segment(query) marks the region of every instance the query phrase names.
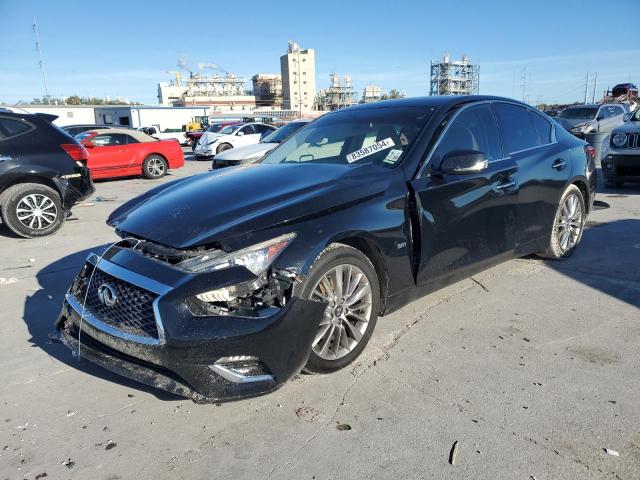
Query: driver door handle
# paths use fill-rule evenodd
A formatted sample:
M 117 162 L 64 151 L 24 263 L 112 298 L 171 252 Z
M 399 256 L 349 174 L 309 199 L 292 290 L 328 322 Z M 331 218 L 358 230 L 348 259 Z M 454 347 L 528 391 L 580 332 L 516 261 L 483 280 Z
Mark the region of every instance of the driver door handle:
M 509 178 L 502 181 L 496 185 L 496 189 L 501 190 L 505 190 L 513 188 L 517 185 L 515 180 Z
M 566 164 L 566 162 L 562 159 L 556 159 L 552 165 L 551 167 L 557 170 L 562 170 L 565 168 Z

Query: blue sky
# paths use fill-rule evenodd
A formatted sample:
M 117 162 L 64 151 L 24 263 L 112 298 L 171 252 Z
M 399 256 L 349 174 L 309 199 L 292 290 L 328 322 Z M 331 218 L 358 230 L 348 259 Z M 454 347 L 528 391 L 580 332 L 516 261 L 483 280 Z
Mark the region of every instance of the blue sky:
M 57 96 L 120 96 L 150 104 L 157 103 L 157 82 L 169 80 L 166 72 L 175 69 L 179 54 L 190 64 L 210 61 L 248 79 L 255 73 L 279 73 L 279 56 L 285 52 L 289 39 L 316 50 L 317 88 L 328 87 L 330 72 L 350 74 L 359 93 L 366 84 L 402 90 L 411 96 L 428 95 L 429 62 L 447 52 L 456 58 L 465 53 L 481 66 L 480 93 L 522 98 L 521 78 L 525 67 L 528 101 L 567 102 L 583 99 L 586 71 L 598 72 L 598 93 L 616 83 L 629 81 L 640 84 L 640 46 L 637 37 L 640 0 L 616 0 L 615 11 L 626 13 L 612 17 L 606 12 L 614 7 L 600 0 L 474 1 L 337 1 L 307 2 L 299 1 L 186 2 L 157 0 L 153 2 L 111 0 L 107 2 L 48 0 L 0 0 L 0 101 L 11 103 L 44 95 L 32 28 L 33 15 L 37 16 L 50 93 Z

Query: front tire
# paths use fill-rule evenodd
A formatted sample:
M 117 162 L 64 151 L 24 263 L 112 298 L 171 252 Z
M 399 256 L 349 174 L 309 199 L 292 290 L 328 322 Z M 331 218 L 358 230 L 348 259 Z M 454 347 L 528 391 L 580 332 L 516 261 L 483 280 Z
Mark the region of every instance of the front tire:
M 61 198 L 57 191 L 47 186 L 39 184 L 26 183 L 12 186 L 3 192 L 0 199 L 2 217 L 3 221 L 12 232 L 24 238 L 35 238 L 50 235 L 58 231 L 66 219 L 66 213 L 63 208 Z
M 225 151 L 233 148 L 233 146 L 227 143 L 222 143 L 224 144 L 219 145 L 216 150 L 216 154 L 219 154 Z
M 569 185 L 561 197 L 554 219 L 549 244 L 546 250 L 538 255 L 546 258 L 555 259 L 560 259 L 567 258 L 573 254 L 581 239 L 586 219 L 586 212 L 585 203 L 581 190 L 575 185 Z
M 143 176 L 148 179 L 158 179 L 163 177 L 167 174 L 168 166 L 166 159 L 159 155 L 149 155 L 144 161 L 142 167 Z
M 369 340 L 375 327 L 380 306 L 380 290 L 377 274 L 370 260 L 360 251 L 347 245 L 335 243 L 329 246 L 318 256 L 302 284 L 296 287 L 298 294 L 303 298 L 318 300 L 327 303 L 327 308 L 318 326 L 318 330 L 312 344 L 309 358 L 304 370 L 310 373 L 330 373 L 345 367 L 351 363 L 361 354 Z

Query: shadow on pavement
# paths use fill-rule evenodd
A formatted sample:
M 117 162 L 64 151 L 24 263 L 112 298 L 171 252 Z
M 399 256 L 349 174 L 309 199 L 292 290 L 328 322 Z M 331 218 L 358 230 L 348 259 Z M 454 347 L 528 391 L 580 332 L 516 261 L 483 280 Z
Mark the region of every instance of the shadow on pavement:
M 85 360 L 75 358 L 65 346 L 58 342 L 51 341 L 48 335 L 55 332 L 54 323 L 61 309 L 64 296 L 69 286 L 90 252 L 102 252 L 110 245 L 106 244 L 88 250 L 84 250 L 70 255 L 50 264 L 38 272 L 36 276 L 41 288 L 25 299 L 23 318 L 31 336 L 30 341 L 32 345 L 43 349 L 47 354 L 72 367 L 99 378 L 130 388 L 150 393 L 161 400 L 170 401 L 183 400 L 183 398 L 145 385 L 115 374 Z
M 549 267 L 573 279 L 620 300 L 640 308 L 640 220 L 632 219 L 625 219 L 608 222 L 588 221 L 580 245 L 571 257 L 563 261 L 551 261 L 545 262 Z M 602 194 L 598 198 L 603 199 Z

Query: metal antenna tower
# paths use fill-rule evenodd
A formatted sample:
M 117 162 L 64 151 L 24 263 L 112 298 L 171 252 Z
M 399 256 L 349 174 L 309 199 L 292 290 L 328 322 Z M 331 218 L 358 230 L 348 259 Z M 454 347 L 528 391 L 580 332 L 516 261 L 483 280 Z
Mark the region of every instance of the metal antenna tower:
M 35 16 L 34 15 L 33 24 L 33 30 L 35 35 L 36 43 L 35 43 L 39 58 L 39 68 L 40 68 L 45 95 L 44 97 L 49 105 L 50 103 L 50 98 L 47 85 L 46 76 L 40 42 L 39 32 Z

